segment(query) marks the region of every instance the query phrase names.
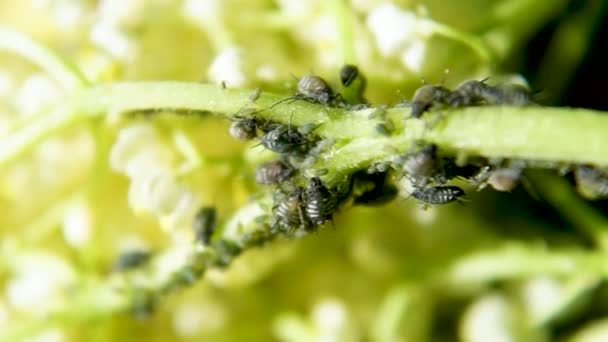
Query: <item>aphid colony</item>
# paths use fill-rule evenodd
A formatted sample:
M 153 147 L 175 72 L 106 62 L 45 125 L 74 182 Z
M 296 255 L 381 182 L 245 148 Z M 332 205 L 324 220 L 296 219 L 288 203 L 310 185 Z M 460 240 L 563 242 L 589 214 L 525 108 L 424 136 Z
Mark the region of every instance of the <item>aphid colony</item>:
M 485 83 L 486 79 L 480 81 L 474 80 L 468 80 L 461 83 L 452 91 L 440 85 L 424 85 L 415 91 L 411 104 L 411 117 L 418 118 L 425 112 L 432 108 L 439 107 L 459 107 L 485 105 L 495 105 L 526 106 L 535 104 L 532 94 L 528 89 L 521 85 L 515 84 L 500 84 L 496 86 L 491 86 Z
M 498 191 L 512 191 L 524 177 L 524 172 L 528 162 L 517 160 L 490 160 L 483 158 L 469 158 L 464 166 L 457 163 L 452 154 L 440 152 L 436 145 L 428 144 L 413 147 L 405 153 L 371 165 L 344 177 L 342 188 L 330 188 L 318 176 L 306 177 L 303 171 L 308 164 L 304 161 L 314 157 L 318 150 L 328 147 L 313 133 L 319 125 L 313 123 L 297 127 L 268 120 L 259 115 L 260 111 L 237 113 L 235 121 L 230 128 L 230 135 L 241 140 L 259 139 L 260 145 L 279 155 L 278 159 L 260 164 L 255 173 L 255 182 L 261 185 L 273 186 L 275 190 L 273 213 L 274 228 L 284 232 L 302 231 L 309 232 L 331 220 L 336 210 L 344 203 L 373 206 L 387 203 L 400 195 L 418 200 L 424 207 L 464 201 L 465 191 L 457 185 L 449 184 L 452 180 L 458 179 L 480 190 L 488 186 Z M 521 106 L 536 105 L 532 94 L 525 86 L 505 83 L 491 86 L 485 80 L 466 80 L 452 90 L 440 85 L 424 85 L 416 90 L 411 101 L 406 104 L 411 107 L 410 117 L 420 118 L 425 112 L 458 107 L 492 105 Z M 327 107 L 364 108 L 369 106 L 363 95 L 367 81 L 355 65 L 345 65 L 339 72 L 340 92 L 334 91 L 324 79 L 315 75 L 304 76 L 298 80 L 296 93 L 292 96 L 273 104 L 271 108 L 287 101 L 305 101 L 321 104 Z M 570 168 L 580 189 L 591 188 L 594 197 L 608 197 L 608 173 L 591 166 L 583 165 Z M 392 122 L 377 124 L 374 129 L 379 135 L 388 136 L 392 134 Z M 209 243 L 204 234 L 200 234 L 199 241 Z M 377 111 L 382 114 L 385 107 L 378 107 Z

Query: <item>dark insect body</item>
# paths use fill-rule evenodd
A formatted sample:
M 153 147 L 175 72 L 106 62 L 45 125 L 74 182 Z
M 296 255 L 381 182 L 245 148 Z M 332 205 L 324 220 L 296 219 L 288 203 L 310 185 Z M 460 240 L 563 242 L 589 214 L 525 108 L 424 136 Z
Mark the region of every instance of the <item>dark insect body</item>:
M 256 183 L 261 184 L 280 184 L 294 175 L 295 169 L 291 165 L 286 162 L 278 160 L 267 162 L 262 164 L 256 169 L 255 178 Z
M 439 105 L 446 104 L 450 95 L 450 90 L 442 86 L 430 85 L 424 85 L 416 90 L 413 97 L 411 105 L 411 117 L 418 118 L 422 116 L 422 114 L 434 106 Z
M 151 254 L 150 252 L 142 250 L 133 250 L 121 254 L 118 258 L 114 263 L 112 267 L 112 271 L 121 272 L 131 270 L 139 267 L 145 264 L 150 260 Z
M 449 105 L 455 107 L 468 106 L 482 104 L 485 100 L 486 95 L 489 91 L 490 87 L 484 83 L 485 79 L 481 81 L 473 80 L 468 80 L 463 82 L 459 84 L 453 92 L 448 96 L 447 101 Z
M 286 230 L 297 228 L 304 228 L 306 229 L 310 227 L 310 222 L 306 214 L 306 204 L 304 200 L 304 188 L 299 187 L 287 195 L 287 198 L 280 202 L 275 211 L 276 223 L 281 229 Z
M 331 220 L 336 209 L 337 205 L 337 198 L 329 190 L 317 176 L 310 179 L 305 192 L 306 206 L 306 214 L 315 227 L 322 224 L 326 221 Z
M 296 131 L 291 130 L 290 126 L 286 125 L 280 125 L 264 135 L 261 140 L 261 144 L 267 149 L 277 153 L 302 153 L 308 151 L 311 145 L 311 143 L 306 136 Z
M 345 64 L 340 70 L 339 74 L 341 83 L 344 87 L 349 87 L 353 82 L 355 80 L 359 77 L 359 71 L 357 67 L 353 65 L 349 64 Z
M 416 188 L 411 194 L 411 196 L 419 200 L 425 204 L 440 205 L 450 203 L 461 199 L 465 194 L 464 190 L 456 186 L 435 186 L 437 187 L 421 188 Z
M 197 212 L 193 221 L 193 229 L 196 241 L 198 241 L 206 245 L 208 245 L 215 230 L 216 224 L 216 209 L 213 207 L 202 207 Z
M 257 124 L 255 119 L 242 119 L 232 123 L 229 129 L 229 134 L 236 139 L 244 141 L 248 141 L 253 139 L 257 137 Z

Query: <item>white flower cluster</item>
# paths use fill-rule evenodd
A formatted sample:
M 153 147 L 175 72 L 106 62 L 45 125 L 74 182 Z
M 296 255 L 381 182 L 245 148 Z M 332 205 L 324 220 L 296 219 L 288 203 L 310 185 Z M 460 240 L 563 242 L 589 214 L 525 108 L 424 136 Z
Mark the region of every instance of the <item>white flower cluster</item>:
M 135 211 L 151 213 L 159 219 L 162 227 L 167 230 L 171 230 L 175 228 L 189 226 L 199 205 L 199 201 L 196 195 L 185 186 L 179 183 L 176 177 L 175 164 L 176 156 L 174 151 L 162 139 L 152 126 L 145 124 L 135 124 L 121 130 L 110 154 L 110 165 L 112 169 L 129 177 L 131 181 L 128 194 L 129 204 Z

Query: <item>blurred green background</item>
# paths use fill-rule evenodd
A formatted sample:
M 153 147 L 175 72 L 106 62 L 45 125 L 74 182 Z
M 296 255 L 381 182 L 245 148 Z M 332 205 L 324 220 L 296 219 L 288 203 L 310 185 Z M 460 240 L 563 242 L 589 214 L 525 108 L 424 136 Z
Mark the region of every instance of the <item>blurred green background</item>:
M 575 252 L 589 250 L 591 244 L 577 228 L 576 221 L 551 205 L 559 196 L 581 201 L 568 179 L 542 185 L 533 197 L 521 186 L 511 193 L 467 190 L 471 201 L 467 206 L 452 205 L 421 210 L 415 202 L 402 199 L 382 208 L 352 208 L 337 214 L 334 224 L 300 240 L 277 241 L 244 253 L 225 271 L 213 270 L 192 287 L 163 299 L 147 320 L 130 313 L 99 313 L 84 321 L 67 316 L 44 320 L 44 310 L 69 303 L 72 292 L 92 282 L 112 286 L 112 265 L 120 253 L 140 247 L 158 253 L 169 247 L 191 242 L 190 221 L 200 205 L 215 205 L 224 221 L 257 190 L 251 175 L 257 163 L 267 157 L 228 136 L 228 123 L 219 119 L 163 115 L 154 120 L 128 119 L 74 128 L 45 140 L 30 154 L 0 168 L 0 331 L 22 324 L 29 341 L 230 341 L 234 340 L 261 341 L 501 341 L 608 340 L 608 290 L 600 275 L 580 274 L 559 277 L 526 270 L 526 259 L 519 260 L 522 272 L 511 277 L 453 283 L 434 280 L 458 258 L 479 251 L 501 250 L 511 245 L 543 250 L 564 249 Z M 229 0 L 118 0 L 96 1 L 56 0 L 0 1 L 0 25 L 30 35 L 71 61 L 93 84 L 125 80 L 173 80 L 203 82 L 289 94 L 294 93 L 293 77 L 315 72 L 337 87 L 338 68 L 346 62 L 357 64 L 369 79 L 366 96 L 372 103 L 391 104 L 410 97 L 422 80 L 454 86 L 464 79 L 501 75 L 524 78 L 540 95 L 542 104 L 608 109 L 603 76 L 608 76 L 604 46 L 606 2 L 598 0 L 413 1 Z M 38 67 L 6 51 L 0 51 L 0 139 L 18 123 L 31 122 L 70 94 Z M 590 204 L 598 211 L 606 211 L 605 201 Z M 198 164 L 190 165 L 192 152 Z

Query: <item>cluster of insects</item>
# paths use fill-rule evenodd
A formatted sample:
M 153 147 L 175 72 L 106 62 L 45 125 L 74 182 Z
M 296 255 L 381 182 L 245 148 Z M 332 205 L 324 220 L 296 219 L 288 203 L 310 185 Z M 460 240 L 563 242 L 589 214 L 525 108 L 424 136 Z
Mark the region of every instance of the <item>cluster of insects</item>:
M 461 83 L 452 91 L 441 85 L 424 85 L 415 91 L 411 104 L 411 117 L 418 118 L 422 116 L 426 111 L 439 107 L 459 107 L 485 105 L 527 106 L 536 104 L 534 100 L 534 94 L 528 89 L 522 85 L 516 84 L 501 84 L 494 86 L 486 84 L 487 79 L 479 81 L 475 80 L 468 80 Z

